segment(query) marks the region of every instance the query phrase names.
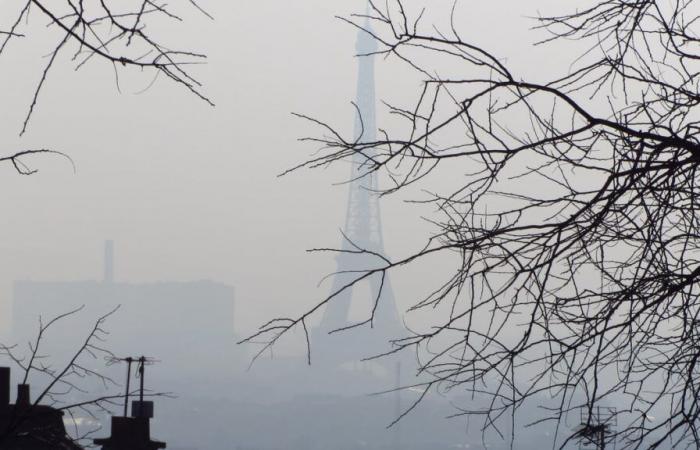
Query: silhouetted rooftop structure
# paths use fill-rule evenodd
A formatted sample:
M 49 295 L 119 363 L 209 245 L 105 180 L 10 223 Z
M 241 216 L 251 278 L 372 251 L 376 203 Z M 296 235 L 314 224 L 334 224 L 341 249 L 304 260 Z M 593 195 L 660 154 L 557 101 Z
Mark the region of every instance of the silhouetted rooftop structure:
M 114 416 L 111 421 L 111 436 L 107 438 L 94 439 L 95 444 L 101 446 L 103 450 L 154 450 L 166 448 L 166 443 L 157 441 L 151 439 L 150 430 L 150 417 L 122 417 Z
M 128 364 L 126 390 L 124 398 L 125 411 L 122 417 L 112 416 L 111 421 L 111 437 L 94 439 L 94 444 L 102 446 L 102 450 L 154 450 L 166 448 L 166 443 L 152 440 L 150 432 L 150 420 L 153 416 L 154 407 L 152 401 L 144 401 L 144 383 L 146 357 L 136 358 L 129 357 L 120 360 Z M 127 416 L 126 406 L 129 398 L 129 380 L 131 376 L 131 369 L 132 363 L 138 363 L 138 372 L 141 383 L 139 391 L 139 400 L 132 402 L 132 411 L 131 416 Z
M 0 447 L 4 450 L 83 450 L 67 435 L 63 419 L 64 412 L 49 406 L 32 404 L 30 396 L 30 386 L 26 384 L 19 384 L 16 404 L 9 403 L 10 391 L 10 369 L 6 367 L 0 367 Z

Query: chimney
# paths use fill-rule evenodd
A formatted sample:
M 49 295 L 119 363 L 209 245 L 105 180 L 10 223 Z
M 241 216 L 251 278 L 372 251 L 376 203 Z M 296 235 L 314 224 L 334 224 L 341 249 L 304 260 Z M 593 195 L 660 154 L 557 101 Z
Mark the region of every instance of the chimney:
M 30 384 L 19 384 L 18 386 L 16 406 L 21 407 L 28 407 L 31 405 L 30 392 Z
M 106 283 L 112 283 L 114 280 L 114 240 L 106 240 L 104 247 L 104 277 L 103 281 Z
M 154 401 L 132 401 L 132 418 L 145 418 L 150 419 L 154 418 Z
M 10 402 L 10 367 L 0 367 L 0 410 L 8 407 Z

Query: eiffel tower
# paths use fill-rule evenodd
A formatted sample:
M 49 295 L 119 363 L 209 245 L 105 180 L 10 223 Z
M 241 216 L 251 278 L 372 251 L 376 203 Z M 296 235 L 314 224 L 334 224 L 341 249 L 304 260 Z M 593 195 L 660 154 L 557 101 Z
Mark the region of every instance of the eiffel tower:
M 398 313 L 388 273 L 382 282 L 380 274 L 376 274 L 352 287 L 346 289 L 330 301 L 315 334 L 321 335 L 317 342 L 324 343 L 322 359 L 327 363 L 336 363 L 354 361 L 389 349 L 389 339 L 402 336 L 405 330 Z M 367 158 L 372 156 L 371 148 L 362 154 L 356 153 L 352 159 L 346 217 L 343 232 L 342 250 L 352 252 L 360 248 L 383 254 L 384 249 L 378 191 L 377 173 L 366 173 Z M 376 118 L 374 64 L 374 53 L 378 48 L 375 40 L 367 31 L 359 30 L 356 49 L 358 57 L 358 72 L 356 105 L 358 110 L 354 127 L 355 138 L 359 143 L 376 141 Z M 336 259 L 337 271 L 333 278 L 332 292 L 338 291 L 360 275 L 359 271 L 380 266 L 383 262 L 373 255 L 342 252 Z M 367 303 L 366 318 L 370 316 L 375 300 L 379 297 L 371 329 L 367 324 L 361 328 L 344 331 L 327 336 L 329 332 L 347 327 L 355 323 L 349 317 L 354 291 L 362 283 L 369 283 L 371 298 Z

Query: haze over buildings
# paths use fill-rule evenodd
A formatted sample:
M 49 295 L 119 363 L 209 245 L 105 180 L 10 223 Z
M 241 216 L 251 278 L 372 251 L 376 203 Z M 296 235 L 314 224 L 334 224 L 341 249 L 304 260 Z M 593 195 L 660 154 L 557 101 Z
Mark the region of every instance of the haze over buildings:
M 348 167 L 340 165 L 324 171 L 300 172 L 278 179 L 277 174 L 307 158 L 317 148 L 296 140 L 320 131 L 289 113 L 298 112 L 329 119 L 348 136 L 353 134 L 357 78 L 356 31 L 333 17 L 365 11 L 365 0 L 341 2 L 307 0 L 296 2 L 202 2 L 216 20 L 212 22 L 182 6 L 188 21 L 165 36 L 166 40 L 208 54 L 208 63 L 195 69 L 217 106 L 213 109 L 161 79 L 146 93 L 134 95 L 151 81 L 136 73 L 125 74 L 117 92 L 111 68 L 89 64 L 76 73 L 70 63 L 55 65 L 27 135 L 18 139 L 18 127 L 29 104 L 47 47 L 18 41 L 6 51 L 3 72 L 8 88 L 3 90 L 0 128 L 7 148 L 42 147 L 48 144 L 72 156 L 77 171 L 63 158 L 33 158 L 30 164 L 40 172 L 30 177 L 17 177 L 11 167 L 1 167 L 0 188 L 10 194 L 3 201 L 0 272 L 0 302 L 3 306 L 0 327 L 4 327 L 11 316 L 12 283 L 16 280 L 58 281 L 102 278 L 100 242 L 108 235 L 118 244 L 119 278 L 131 282 L 212 279 L 236 286 L 238 332 L 243 336 L 264 322 L 273 311 L 284 315 L 298 310 L 331 289 L 327 282 L 318 288 L 319 281 L 336 267 L 333 255 L 306 255 L 308 248 L 338 245 L 346 211 Z M 529 73 L 542 71 L 556 59 L 543 48 L 530 49 L 533 36 L 528 33 L 532 11 L 558 5 L 552 0 L 534 2 L 476 3 L 456 11 L 465 37 L 489 42 L 495 53 L 509 54 L 509 63 Z M 431 229 L 414 207 L 403 204 L 401 199 L 385 198 L 382 205 L 385 251 L 396 258 L 424 242 L 415 239 Z M 379 60 L 376 72 L 378 98 L 403 105 L 415 100 L 402 97 L 420 80 L 399 65 Z M 421 292 L 425 276 L 408 273 L 396 274 L 392 281 L 399 310 Z M 514 39 L 500 40 L 489 25 L 497 20 L 510 30 Z M 437 19 L 449 13 L 453 2 L 437 2 L 429 12 Z M 396 123 L 379 102 L 376 119 L 383 127 Z M 10 3 L 1 5 L 0 13 L 9 18 Z M 45 25 L 38 20 L 32 23 L 42 33 Z
M 361 265 L 368 261 L 339 261 L 330 255 L 307 256 L 305 249 L 339 244 L 339 229 L 360 225 L 352 238 L 399 257 L 428 226 L 396 198 L 383 201 L 381 221 L 376 201 L 363 186 L 331 185 L 348 180 L 351 167 L 279 179 L 275 176 L 315 151 L 295 139 L 318 132 L 288 114 L 293 111 L 331 118 L 340 129 L 351 130 L 357 123 L 351 100 L 359 97 L 365 117 L 388 121 L 386 110 L 373 110 L 375 78 L 369 76 L 368 59 L 353 58 L 357 33 L 331 17 L 364 10 L 366 0 L 342 3 L 315 0 L 300 2 L 209 2 L 205 6 L 217 21 L 195 17 L 190 26 L 198 31 L 192 42 L 211 57 L 200 70 L 217 108 L 212 109 L 160 82 L 143 95 L 132 95 L 144 86 L 136 76 L 121 81 L 124 94 L 115 99 L 111 76 L 89 66 L 76 75 L 58 66 L 56 76 L 65 78 L 65 88 L 46 89 L 25 144 L 51 142 L 75 159 L 76 173 L 61 159 L 32 160 L 41 171 L 34 177 L 0 176 L 3 190 L 10 193 L 2 220 L 0 302 L 5 305 L 2 323 L 15 341 L 24 342 L 36 331 L 38 315 L 48 318 L 85 305 L 84 310 L 65 327 L 57 328 L 49 351 L 55 359 L 67 355 L 95 318 L 121 305 L 105 326 L 110 332 L 106 346 L 120 356 L 145 354 L 161 361 L 149 370 L 149 387 L 179 396 L 156 404 L 155 433 L 173 448 L 219 450 L 234 441 L 249 449 L 323 449 L 343 440 L 349 448 L 394 448 L 399 438 L 406 448 L 450 448 L 467 443 L 478 445 L 481 437 L 467 435 L 462 422 L 444 421 L 455 398 L 434 396 L 401 427 L 387 433 L 385 426 L 421 392 L 367 398 L 368 393 L 397 386 L 413 375 L 410 360 L 390 361 L 378 370 L 343 358 L 370 354 L 374 346 L 403 331 L 401 311 L 420 294 L 428 274 L 399 273 L 387 283 L 377 320 L 389 326 L 328 337 L 328 330 L 366 319 L 378 279 L 313 320 L 314 366 L 307 368 L 302 335 L 296 334 L 246 373 L 252 347 L 233 344 L 272 317 L 296 314 L 334 289 L 345 278 L 338 276 L 318 287 L 318 281 L 334 269 Z M 467 14 L 469 33 L 484 34 L 494 16 L 512 23 L 534 6 L 516 2 L 505 13 L 499 5 L 475 4 Z M 14 136 L 16 120 L 8 116 L 10 110 L 25 110 L 33 85 L 22 73 L 5 73 L 14 88 L 5 98 L 0 125 L 3 135 Z M 376 71 L 377 90 L 389 98 L 414 81 L 392 66 Z M 338 357 L 326 371 L 315 369 L 338 348 Z M 105 234 L 114 237 L 101 253 L 99 246 Z M 108 369 L 121 382 L 119 366 Z M 452 1 L 441 7 L 449 13 Z
M 14 283 L 12 334 L 15 342 L 26 342 L 37 332 L 39 316 L 45 321 L 82 307 L 81 317 L 94 320 L 116 309 L 104 326 L 111 333 L 105 346 L 118 355 L 142 354 L 152 356 L 166 364 L 169 371 L 175 371 L 179 377 L 207 379 L 217 374 L 221 377 L 232 375 L 236 352 L 234 326 L 234 287 L 206 280 L 189 282 L 162 281 L 149 283 L 131 283 L 118 281 L 115 277 L 114 241 L 105 241 L 104 279 L 66 282 L 18 281 Z M 90 329 L 82 330 L 74 323 L 69 326 L 62 326 L 52 329 L 51 342 L 65 347 L 66 352 L 72 351 L 78 339 Z M 62 352 L 58 357 L 67 355 Z

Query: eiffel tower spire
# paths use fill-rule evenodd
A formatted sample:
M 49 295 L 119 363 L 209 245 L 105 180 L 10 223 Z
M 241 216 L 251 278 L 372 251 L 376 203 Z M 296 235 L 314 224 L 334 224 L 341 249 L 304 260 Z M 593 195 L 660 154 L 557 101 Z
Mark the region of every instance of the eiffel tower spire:
M 343 239 L 342 250 L 357 250 L 357 247 L 382 254 L 384 249 L 378 191 L 377 173 L 367 173 L 367 159 L 373 157 L 373 149 L 368 149 L 354 154 L 352 160 L 345 225 L 343 231 L 347 239 Z M 377 49 L 377 42 L 367 31 L 359 30 L 356 49 L 358 61 L 357 95 L 356 104 L 358 111 L 355 121 L 355 138 L 360 143 L 370 143 L 376 141 L 376 109 L 374 69 L 374 53 Z M 360 345 L 379 345 L 378 340 L 383 340 L 386 346 L 388 339 L 395 337 L 404 329 L 398 314 L 388 274 L 382 282 L 381 274 L 376 274 L 369 280 L 362 280 L 369 283 L 372 297 L 368 304 L 373 304 L 378 295 L 380 296 L 375 313 L 372 330 L 363 330 L 363 333 L 371 334 L 373 342 L 347 341 Z M 337 257 L 337 272 L 333 280 L 332 292 L 336 292 L 356 278 L 358 273 L 347 273 L 379 266 L 382 262 L 374 256 L 343 253 Z M 353 298 L 353 288 L 348 288 L 330 302 L 324 313 L 318 330 L 326 333 L 352 324 L 348 317 Z M 379 350 L 375 348 L 351 350 L 345 345 L 335 347 L 341 354 L 336 357 L 358 357 L 361 350 L 366 353 Z M 365 26 L 365 30 L 370 30 L 368 21 Z M 371 314 L 371 309 L 365 313 Z

